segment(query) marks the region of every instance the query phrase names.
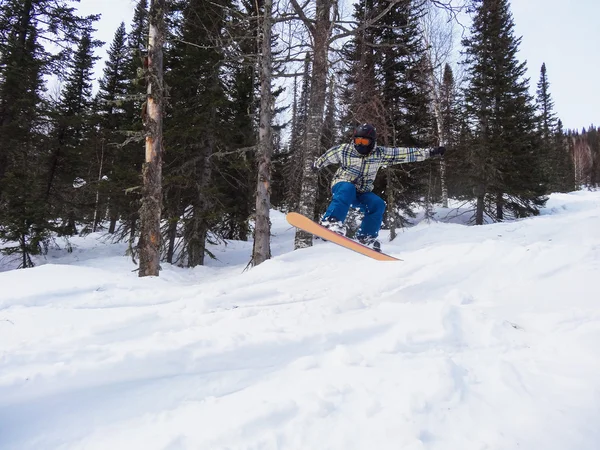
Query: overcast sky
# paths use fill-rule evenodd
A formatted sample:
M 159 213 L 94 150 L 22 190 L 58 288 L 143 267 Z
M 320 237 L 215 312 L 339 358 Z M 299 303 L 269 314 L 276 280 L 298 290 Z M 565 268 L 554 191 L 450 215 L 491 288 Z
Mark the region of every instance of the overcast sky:
M 515 22 L 517 36 L 522 36 L 519 59 L 527 61 L 532 92 L 535 92 L 542 63 L 546 62 L 551 94 L 555 102 L 555 111 L 562 120 L 566 128 L 583 128 L 591 124 L 600 125 L 600 61 L 599 57 L 600 35 L 600 0 L 572 0 L 568 2 L 561 0 L 511 0 L 511 8 Z M 136 2 L 131 0 L 81 0 L 80 11 L 85 14 L 99 13 L 103 16 L 97 25 L 98 31 L 97 38 L 106 42 L 100 56 L 104 56 L 118 26 L 122 20 L 129 26 Z M 101 74 L 102 65 L 98 65 L 97 76 Z

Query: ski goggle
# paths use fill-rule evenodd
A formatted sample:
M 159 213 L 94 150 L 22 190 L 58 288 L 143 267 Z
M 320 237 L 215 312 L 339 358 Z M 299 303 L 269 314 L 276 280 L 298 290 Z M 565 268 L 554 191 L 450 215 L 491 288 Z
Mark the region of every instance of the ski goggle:
M 363 145 L 367 146 L 371 144 L 371 139 L 362 137 L 355 137 L 354 140 L 354 144 L 359 145 Z

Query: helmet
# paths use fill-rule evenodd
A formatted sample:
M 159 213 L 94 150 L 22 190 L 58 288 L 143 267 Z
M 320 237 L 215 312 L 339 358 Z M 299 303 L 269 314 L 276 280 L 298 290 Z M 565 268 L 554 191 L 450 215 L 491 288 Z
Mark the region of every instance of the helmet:
M 371 153 L 375 147 L 376 135 L 376 130 L 374 126 L 370 124 L 365 123 L 356 127 L 353 137 L 354 146 L 358 153 L 365 156 Z

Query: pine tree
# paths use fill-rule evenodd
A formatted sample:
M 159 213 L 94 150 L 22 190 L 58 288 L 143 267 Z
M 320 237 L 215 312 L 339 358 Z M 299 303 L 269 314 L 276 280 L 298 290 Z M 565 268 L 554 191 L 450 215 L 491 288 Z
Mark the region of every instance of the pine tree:
M 554 152 L 553 157 L 553 162 L 555 166 L 555 171 L 558 176 L 554 181 L 556 183 L 553 189 L 554 191 L 563 192 L 571 192 L 576 188 L 575 183 L 575 172 L 573 162 L 566 137 L 563 128 L 562 121 L 557 119 L 556 131 L 553 137 L 552 147 Z
M 137 4 L 129 32 L 126 36 L 124 61 L 120 59 L 120 32 L 117 31 L 113 43 L 115 50 L 114 54 L 115 68 L 114 72 L 116 89 L 115 96 L 119 98 L 121 86 L 124 88 L 122 104 L 117 98 L 117 115 L 112 118 L 119 119 L 115 130 L 110 136 L 114 143 L 109 150 L 113 159 L 108 182 L 101 185 L 109 192 L 105 193 L 110 196 L 108 207 L 109 223 L 108 233 L 115 233 L 115 240 L 129 239 L 130 247 L 129 252 L 135 253 L 133 242 L 138 226 L 140 199 L 141 172 L 144 156 L 142 151 L 144 138 L 141 116 L 146 94 L 146 86 L 143 63 L 148 41 L 148 0 L 139 0 Z M 124 86 L 117 80 L 119 76 L 123 76 Z M 117 224 L 120 219 L 120 225 L 117 229 Z
M 227 136 L 223 136 L 223 143 L 234 152 L 231 156 L 218 158 L 214 161 L 215 181 L 219 202 L 222 206 L 222 219 L 214 230 L 225 239 L 234 239 L 246 241 L 251 235 L 249 222 L 254 208 L 256 189 L 256 152 L 251 150 L 257 145 L 258 125 L 259 85 L 260 79 L 257 73 L 257 56 L 260 52 L 257 41 L 254 37 L 258 32 L 257 26 L 261 12 L 256 10 L 256 4 L 250 1 L 243 1 L 240 10 L 233 16 L 237 18 L 234 26 L 227 31 L 233 38 L 235 51 L 234 56 L 230 54 L 226 63 L 230 67 L 231 75 L 226 78 L 226 88 L 228 99 L 223 126 L 230 130 Z M 239 62 L 235 65 L 231 61 L 232 57 Z
M 96 190 L 96 205 L 94 214 L 93 231 L 95 231 L 100 222 L 104 219 L 104 211 L 108 210 L 111 217 L 109 232 L 114 233 L 116 224 L 118 205 L 123 195 L 122 190 L 116 177 L 120 168 L 116 167 L 117 158 L 126 137 L 125 132 L 129 124 L 126 108 L 128 87 L 131 82 L 128 78 L 128 66 L 130 59 L 128 54 L 125 24 L 121 23 L 116 32 L 108 51 L 103 76 L 99 81 L 99 89 L 95 99 L 99 132 L 95 143 L 98 179 L 99 185 Z
M 454 72 L 450 66 L 446 65 L 444 70 L 441 88 L 441 98 L 442 132 L 445 138 L 445 143 L 451 150 L 446 153 L 443 160 L 445 167 L 446 183 L 448 187 L 448 197 L 466 199 L 472 195 L 472 187 L 469 182 L 469 172 L 463 156 L 469 151 L 471 138 L 463 114 L 460 93 L 455 83 Z
M 590 187 L 598 187 L 600 184 L 600 133 L 596 127 L 592 125 L 588 128 L 587 133 L 587 142 L 590 149 L 592 160 L 590 171 Z
M 320 146 L 327 92 L 327 78 L 329 66 L 328 54 L 332 30 L 331 15 L 337 11 L 336 2 L 332 0 L 316 0 L 313 20 L 308 19 L 297 2 L 292 3 L 295 11 L 301 16 L 305 26 L 311 35 L 313 58 L 311 77 L 311 84 L 306 127 L 306 136 L 304 146 L 304 163 L 302 172 L 303 178 L 298 211 L 308 217 L 315 217 L 316 194 L 318 190 L 318 176 L 312 169 L 314 162 L 322 150 Z M 295 237 L 295 249 L 312 246 L 312 235 L 301 230 L 297 230 Z
M 99 81 L 99 90 L 97 95 L 98 109 L 101 119 L 101 124 L 104 130 L 116 130 L 120 128 L 119 126 L 124 120 L 124 111 L 123 107 L 127 91 L 128 80 L 127 77 L 127 65 L 129 61 L 127 53 L 127 38 L 125 24 L 122 22 L 116 31 L 112 42 L 108 51 L 103 76 Z
M 550 84 L 548 80 L 546 65 L 543 63 L 540 70 L 540 78 L 537 85 L 537 104 L 540 123 L 540 129 L 543 139 L 548 141 L 555 132 L 557 119 L 554 113 L 554 104 L 550 92 Z
M 476 205 L 475 224 L 483 224 L 485 215 L 495 220 L 503 220 L 508 214 L 515 218 L 538 214 L 546 200 L 543 196 L 545 189 L 541 172 L 541 159 L 535 133 L 535 117 L 531 99 L 528 93 L 528 80 L 524 78 L 526 64 L 518 62 L 517 55 L 520 39 L 514 36 L 514 24 L 507 0 L 474 0 L 474 14 L 470 37 L 463 39 L 468 86 L 465 92 L 465 103 L 466 113 L 472 128 L 473 138 L 467 160 L 470 165 L 470 178 L 477 200 Z
M 29 24 L 26 29 L 12 30 L 2 51 L 0 97 L 0 187 L 0 240 L 12 243 L 3 247 L 2 252 L 7 255 L 20 255 L 20 269 L 34 266 L 31 256 L 44 252 L 50 226 L 41 196 L 43 173 L 40 169 L 40 149 L 45 140 L 39 130 L 42 123 L 41 96 L 43 83 L 42 64 L 38 58 L 41 51 L 38 42 L 37 29 Z
M 285 183 L 285 204 L 292 210 L 297 210 L 299 204 L 302 182 L 302 174 L 304 162 L 306 133 L 306 127 L 308 115 L 308 106 L 310 94 L 310 73 L 311 69 L 310 54 L 308 51 L 305 55 L 300 91 L 298 95 L 297 83 L 296 85 L 294 99 L 294 115 L 292 119 L 290 139 L 288 153 L 277 156 L 276 161 L 281 161 L 283 179 Z
M 221 41 L 228 13 L 233 8 L 229 0 L 221 0 L 215 3 L 204 0 L 192 0 L 186 4 L 182 12 L 181 25 L 175 32 L 178 39 L 169 56 L 169 63 L 172 68 L 166 80 L 171 93 L 170 106 L 166 120 L 166 132 L 167 164 L 171 169 L 165 173 L 166 187 L 172 196 L 177 199 L 177 210 L 170 213 L 170 218 L 183 217 L 183 237 L 179 259 L 190 267 L 204 264 L 207 238 L 211 229 L 218 222 L 219 214 L 216 190 L 213 180 L 213 154 L 220 148 L 226 148 L 228 130 L 223 115 L 228 103 L 222 71 L 225 47 Z
M 548 186 L 548 192 L 568 192 L 574 189 L 574 170 L 562 129 L 562 124 L 554 112 L 554 104 L 550 92 L 550 85 L 545 63 L 543 63 L 540 72 L 540 78 L 538 82 L 536 94 L 538 119 L 538 131 L 540 135 L 541 143 L 541 153 L 544 159 L 543 164 L 545 179 Z
M 372 27 L 368 27 L 359 32 L 346 48 L 345 59 L 351 62 L 351 68 L 346 74 L 346 87 L 343 96 L 348 112 L 344 120 L 345 128 L 351 129 L 359 123 L 370 122 L 376 126 L 378 133 L 378 144 L 389 146 L 424 146 L 432 143 L 433 134 L 426 66 L 426 55 L 418 20 L 424 13 L 422 1 L 403 0 L 397 3 L 394 8 Z M 414 217 L 414 205 L 420 202 L 429 190 L 429 181 L 433 166 L 426 164 L 389 167 L 378 176 L 374 191 L 385 198 L 388 204 L 386 223 L 391 229 L 392 239 L 395 235 L 395 228 L 406 223 L 408 217 Z M 389 6 L 388 2 L 376 0 L 364 0 L 355 5 L 354 17 L 360 25 L 369 23 Z
M 76 179 L 88 181 L 92 158 L 88 147 L 91 128 L 92 102 L 92 72 L 95 59 L 94 48 L 100 44 L 92 39 L 89 28 L 84 33 L 68 70 L 60 100 L 54 113 L 55 121 L 52 137 L 52 148 L 47 165 L 48 169 L 47 183 L 44 195 L 44 200 L 52 210 L 51 216 L 63 218 L 66 222 L 60 231 L 67 235 L 78 233 L 75 227 L 75 216 L 81 217 L 85 212 L 80 210 L 86 194 L 80 190 L 74 190 L 73 184 Z
M 3 248 L 5 253 L 19 253 L 22 257 L 20 267 L 30 267 L 33 263 L 31 255 L 43 252 L 49 233 L 53 226 L 45 196 L 47 190 L 46 155 L 47 149 L 53 145 L 42 131 L 48 129 L 48 104 L 43 98 L 44 87 L 43 78 L 47 75 L 64 73 L 72 51 L 72 47 L 81 41 L 82 32 L 89 29 L 96 16 L 81 18 L 75 15 L 71 1 L 41 0 L 8 0 L 0 3 L 0 20 L 3 32 L 0 42 L 0 151 L 0 239 L 17 242 L 16 246 Z M 41 42 L 54 42 L 53 47 L 44 47 Z

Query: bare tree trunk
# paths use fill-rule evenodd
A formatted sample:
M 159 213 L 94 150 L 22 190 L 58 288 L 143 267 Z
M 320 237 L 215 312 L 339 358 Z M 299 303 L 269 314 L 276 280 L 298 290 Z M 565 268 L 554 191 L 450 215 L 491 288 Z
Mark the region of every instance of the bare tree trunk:
M 117 218 L 115 215 L 111 215 L 110 220 L 110 222 L 108 232 L 110 234 L 114 234 L 116 229 L 116 226 Z
M 98 184 L 96 187 L 95 205 L 93 223 L 92 231 L 96 233 L 99 220 L 99 211 L 100 189 L 100 184 L 102 180 L 102 176 L 104 155 L 104 138 L 101 144 L 101 152 L 99 166 L 98 180 Z
M 163 105 L 163 46 L 165 35 L 165 23 L 164 19 L 166 0 L 151 0 L 149 15 L 149 42 L 147 68 L 147 92 L 146 115 L 144 124 L 146 132 L 146 151 L 145 162 L 142 173 L 144 186 L 140 214 L 141 221 L 139 247 L 139 276 L 158 276 L 160 259 L 160 226 L 162 203 L 162 127 Z
M 448 196 L 448 189 L 446 179 L 447 181 L 446 174 L 446 161 L 442 158 L 440 161 L 440 177 L 441 181 L 442 199 L 442 205 L 445 209 L 449 207 Z
M 385 168 L 386 174 L 386 188 L 387 204 L 389 207 L 387 210 L 387 214 L 388 224 L 390 232 L 390 241 L 393 241 L 397 237 L 397 233 L 396 229 L 398 224 L 397 221 L 397 215 L 395 205 L 395 201 L 393 175 L 392 168 L 390 167 Z
M 186 234 L 188 258 L 187 267 L 194 267 L 200 265 L 204 265 L 206 249 L 206 240 L 208 235 L 209 227 L 207 220 L 213 202 L 208 194 L 211 181 L 212 173 L 210 158 L 215 146 L 214 140 L 209 136 L 203 144 L 203 159 L 198 162 L 198 168 L 199 180 L 196 186 L 197 192 L 197 196 L 193 203 L 192 214 L 191 219 L 187 221 L 186 228 Z M 216 123 L 215 119 L 215 110 L 213 110 L 211 123 Z
M 499 192 L 496 196 L 496 219 L 500 222 L 504 220 L 504 208 L 503 210 L 504 202 L 503 195 Z
M 168 242 L 167 249 L 166 260 L 169 264 L 173 264 L 173 259 L 175 255 L 175 250 L 178 227 L 182 213 L 180 210 L 180 201 L 181 191 L 177 188 L 174 194 L 169 201 L 171 208 L 168 219 L 169 221 L 169 225 L 167 233 Z
M 258 160 L 258 177 L 256 197 L 255 226 L 254 243 L 252 259 L 253 265 L 258 265 L 271 258 L 270 239 L 270 231 L 271 227 L 270 218 L 271 170 L 271 157 L 273 150 L 272 127 L 271 129 L 273 103 L 271 90 L 272 78 L 272 60 L 271 47 L 272 25 L 272 0 L 265 0 L 264 4 L 260 66 L 261 76 L 261 95 L 259 141 L 257 160 Z
M 485 195 L 478 195 L 477 198 L 476 207 L 475 224 L 478 225 L 483 225 L 484 209 L 484 201 Z
M 313 62 L 310 97 L 308 112 L 303 169 L 303 179 L 299 205 L 299 212 L 309 218 L 314 218 L 317 191 L 318 187 L 318 177 L 316 172 L 311 169 L 320 151 L 320 144 L 323 124 L 327 85 L 329 39 L 331 34 L 331 11 L 333 6 L 337 5 L 336 0 L 317 0 L 315 21 L 307 25 L 312 34 L 313 40 Z M 312 234 L 298 230 L 295 237 L 295 249 L 312 246 Z M 299 15 L 305 17 L 301 8 L 294 0 L 293 5 Z
M 177 229 L 178 221 L 172 218 L 171 219 L 167 233 L 168 237 L 168 249 L 167 251 L 166 260 L 169 264 L 173 264 L 173 260 L 175 249 L 175 242 L 177 233 Z
M 446 24 L 450 23 L 446 20 L 440 20 L 439 12 L 434 4 L 430 4 L 427 9 L 428 13 L 423 19 L 425 44 L 428 46 L 428 74 L 433 110 L 436 121 L 438 136 L 438 145 L 443 146 L 447 144 L 447 138 L 444 127 L 445 119 L 442 106 L 442 82 L 436 75 L 436 71 L 444 62 L 448 60 L 452 50 L 452 27 Z M 441 184 L 442 204 L 444 208 L 448 208 L 448 192 L 446 180 L 446 163 L 442 157 L 440 160 L 440 178 Z

